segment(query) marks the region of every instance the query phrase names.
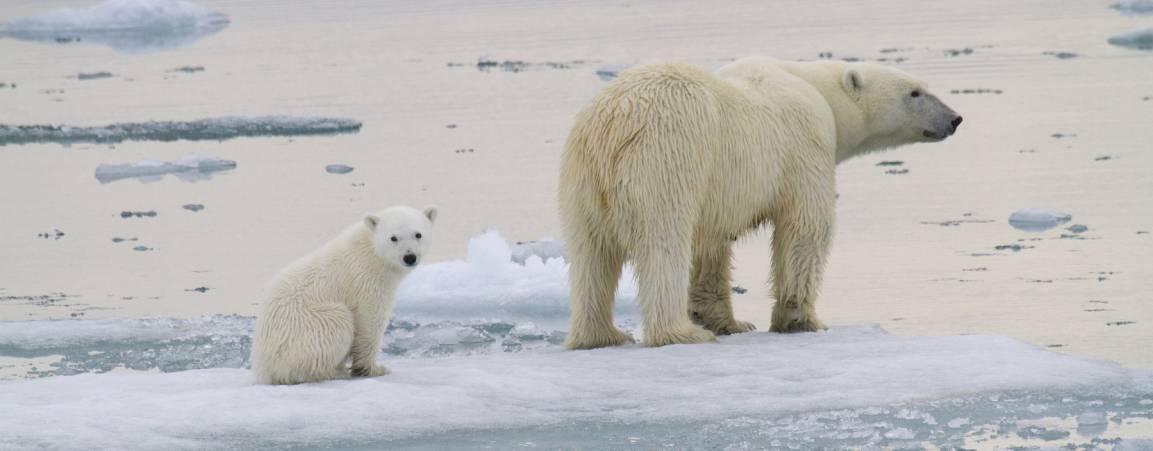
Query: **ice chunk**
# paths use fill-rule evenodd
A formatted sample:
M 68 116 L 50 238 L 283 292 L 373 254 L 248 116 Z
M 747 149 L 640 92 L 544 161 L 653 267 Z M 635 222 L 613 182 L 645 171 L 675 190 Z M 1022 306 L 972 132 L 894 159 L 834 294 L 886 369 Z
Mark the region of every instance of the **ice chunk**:
M 330 164 L 325 167 L 326 172 L 333 174 L 346 174 L 351 172 L 355 169 L 353 167 L 341 164 Z
M 524 265 L 529 258 L 535 256 L 545 263 L 550 259 L 563 259 L 565 255 L 563 243 L 550 237 L 535 241 L 519 242 L 511 248 L 511 260 L 519 264 Z
M 1126 15 L 1142 15 L 1153 14 L 1153 0 L 1124 0 L 1110 6 L 1115 9 Z
M 419 267 L 410 274 L 398 288 L 397 315 L 413 315 L 420 318 L 467 320 L 478 318 L 498 318 L 506 320 L 552 320 L 567 321 L 569 310 L 568 265 L 562 258 L 543 259 L 526 257 L 523 265 L 513 261 L 513 250 L 502 236 L 495 231 L 488 231 L 469 240 L 467 260 L 443 262 Z M 627 267 L 621 277 L 616 302 L 616 312 L 621 315 L 633 315 L 636 311 L 636 286 L 630 271 Z
M 1146 28 L 1116 35 L 1108 39 L 1108 43 L 1116 46 L 1132 48 L 1142 50 L 1153 50 L 1153 28 Z
M 184 122 L 172 121 L 154 121 L 135 123 L 120 123 L 96 127 L 79 127 L 64 125 L 0 125 L 0 145 L 52 142 L 66 144 L 83 142 L 104 143 L 115 143 L 126 141 L 226 140 L 241 137 L 327 135 L 359 132 L 362 123 L 351 119 L 315 117 L 268 116 L 250 117 L 218 117 Z
M 137 178 L 143 183 L 157 181 L 167 174 L 174 174 L 180 179 L 187 182 L 192 182 L 211 179 L 212 173 L 234 169 L 236 165 L 235 161 L 221 159 L 210 155 L 188 154 L 173 162 L 165 162 L 150 160 L 143 160 L 137 163 L 116 165 L 108 164 L 100 164 L 95 171 L 95 178 L 102 183 L 108 183 L 127 178 Z
M 221 31 L 229 25 L 229 18 L 224 14 L 193 3 L 177 0 L 107 0 L 101 3 L 84 8 L 60 8 L 41 15 L 14 20 L 0 25 L 0 38 L 5 37 L 28 41 L 55 43 L 90 42 L 106 45 L 121 52 L 134 53 L 143 53 L 167 50 L 184 46 Z
M 625 70 L 632 66 L 631 64 L 610 64 L 599 67 L 596 71 L 596 75 L 604 81 L 610 81 L 616 78 L 620 72 Z
M 875 327 L 835 327 L 825 332 L 789 335 L 758 333 L 721 337 L 717 343 L 656 348 L 630 346 L 579 352 L 550 351 L 429 359 L 385 359 L 394 373 L 384 377 L 279 387 L 255 385 L 249 370 L 214 369 L 162 374 L 118 372 L 0 383 L 1 447 L 92 448 L 103 449 L 325 447 L 348 448 L 477 448 L 511 449 L 531 440 L 542 448 L 620 449 L 626 438 L 640 447 L 690 449 L 744 442 L 799 449 L 888 448 L 915 446 L 956 447 L 969 431 L 1000 430 L 1004 440 L 1060 435 L 1059 429 L 1030 429 L 1032 420 L 1044 418 L 1073 419 L 1087 410 L 1107 412 L 1109 422 L 1144 421 L 1149 409 L 1132 401 L 1153 392 L 1153 373 L 1055 353 L 1008 338 L 987 336 L 894 337 Z M 484 342 L 483 335 L 447 330 L 448 340 L 460 343 Z M 930 425 L 923 418 L 965 418 L 972 426 L 954 422 Z M 1047 406 L 1042 414 L 1029 406 Z
M 1009 224 L 1016 229 L 1031 232 L 1037 232 L 1047 230 L 1055 227 L 1071 220 L 1072 216 L 1070 214 L 1051 210 L 1032 208 L 1027 208 L 1013 212 L 1009 218 Z

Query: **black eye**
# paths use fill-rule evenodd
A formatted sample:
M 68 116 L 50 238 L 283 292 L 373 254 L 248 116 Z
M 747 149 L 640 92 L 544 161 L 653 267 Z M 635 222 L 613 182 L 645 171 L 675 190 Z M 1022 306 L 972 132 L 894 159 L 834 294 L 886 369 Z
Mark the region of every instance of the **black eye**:
M 418 233 L 415 234 L 415 238 L 419 240 L 420 239 L 422 238 L 422 234 L 418 232 Z
M 396 236 L 391 236 L 390 240 L 393 242 L 398 242 L 398 237 Z
M 910 93 L 911 98 L 912 97 L 917 97 L 921 96 L 921 91 L 917 90 L 915 90 Z

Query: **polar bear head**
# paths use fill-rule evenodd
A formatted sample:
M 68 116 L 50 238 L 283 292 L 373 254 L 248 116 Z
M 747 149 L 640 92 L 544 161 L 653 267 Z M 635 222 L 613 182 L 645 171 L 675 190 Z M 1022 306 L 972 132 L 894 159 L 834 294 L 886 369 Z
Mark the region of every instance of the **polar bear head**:
M 429 241 L 433 224 L 437 216 L 437 209 L 433 207 L 426 208 L 423 212 L 407 206 L 395 206 L 365 217 L 364 222 L 371 234 L 375 252 L 387 265 L 404 270 L 410 270 L 416 266 L 429 249 Z
M 851 100 L 859 107 L 862 114 L 864 139 L 852 153 L 858 153 L 884 149 L 917 142 L 934 142 L 943 140 L 954 134 L 963 118 L 955 112 L 929 91 L 924 83 L 897 69 L 869 63 L 852 63 L 845 66 L 841 82 L 843 88 Z

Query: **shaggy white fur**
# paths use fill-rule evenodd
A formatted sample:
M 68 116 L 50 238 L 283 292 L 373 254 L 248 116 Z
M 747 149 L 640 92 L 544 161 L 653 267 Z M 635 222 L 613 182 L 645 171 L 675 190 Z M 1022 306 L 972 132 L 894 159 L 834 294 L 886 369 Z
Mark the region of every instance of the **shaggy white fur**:
M 644 344 L 650 346 L 711 341 L 716 335 L 752 331 L 753 325 L 733 318 L 730 296 L 731 244 L 740 235 L 770 220 L 774 228 L 772 246 L 774 309 L 771 330 L 782 332 L 812 331 L 824 328 L 813 309 L 833 231 L 836 164 L 858 154 L 916 142 L 939 141 L 953 134 L 961 118 L 927 91 L 923 83 L 898 70 L 868 63 L 819 62 L 797 63 L 765 58 L 749 58 L 732 63 L 712 74 L 687 64 L 665 63 L 643 66 L 624 72 L 579 113 L 562 157 L 558 196 L 570 268 L 572 312 L 568 348 L 591 348 L 629 343 L 633 339 L 613 326 L 613 294 L 626 259 L 634 262 L 644 323 Z
M 388 374 L 389 370 L 376 362 L 382 335 L 390 317 L 397 286 L 427 252 L 437 209 L 429 208 L 422 212 L 409 207 L 392 207 L 365 218 L 348 228 L 335 239 L 281 271 L 268 289 L 257 318 L 251 358 L 253 373 L 261 384 L 292 384 L 361 376 L 374 377 Z

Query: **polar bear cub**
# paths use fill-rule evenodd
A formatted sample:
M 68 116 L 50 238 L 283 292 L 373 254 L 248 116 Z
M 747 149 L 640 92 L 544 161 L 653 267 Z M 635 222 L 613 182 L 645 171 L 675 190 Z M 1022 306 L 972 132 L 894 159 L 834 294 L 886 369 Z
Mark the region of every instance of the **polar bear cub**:
M 253 372 L 261 384 L 293 384 L 351 377 L 374 377 L 388 374 L 389 370 L 376 362 L 382 336 L 391 314 L 397 286 L 428 251 L 431 230 L 438 211 L 431 207 L 422 212 L 406 206 L 396 206 L 371 215 L 349 227 L 336 238 L 282 270 L 267 289 L 256 322 L 251 358 Z

